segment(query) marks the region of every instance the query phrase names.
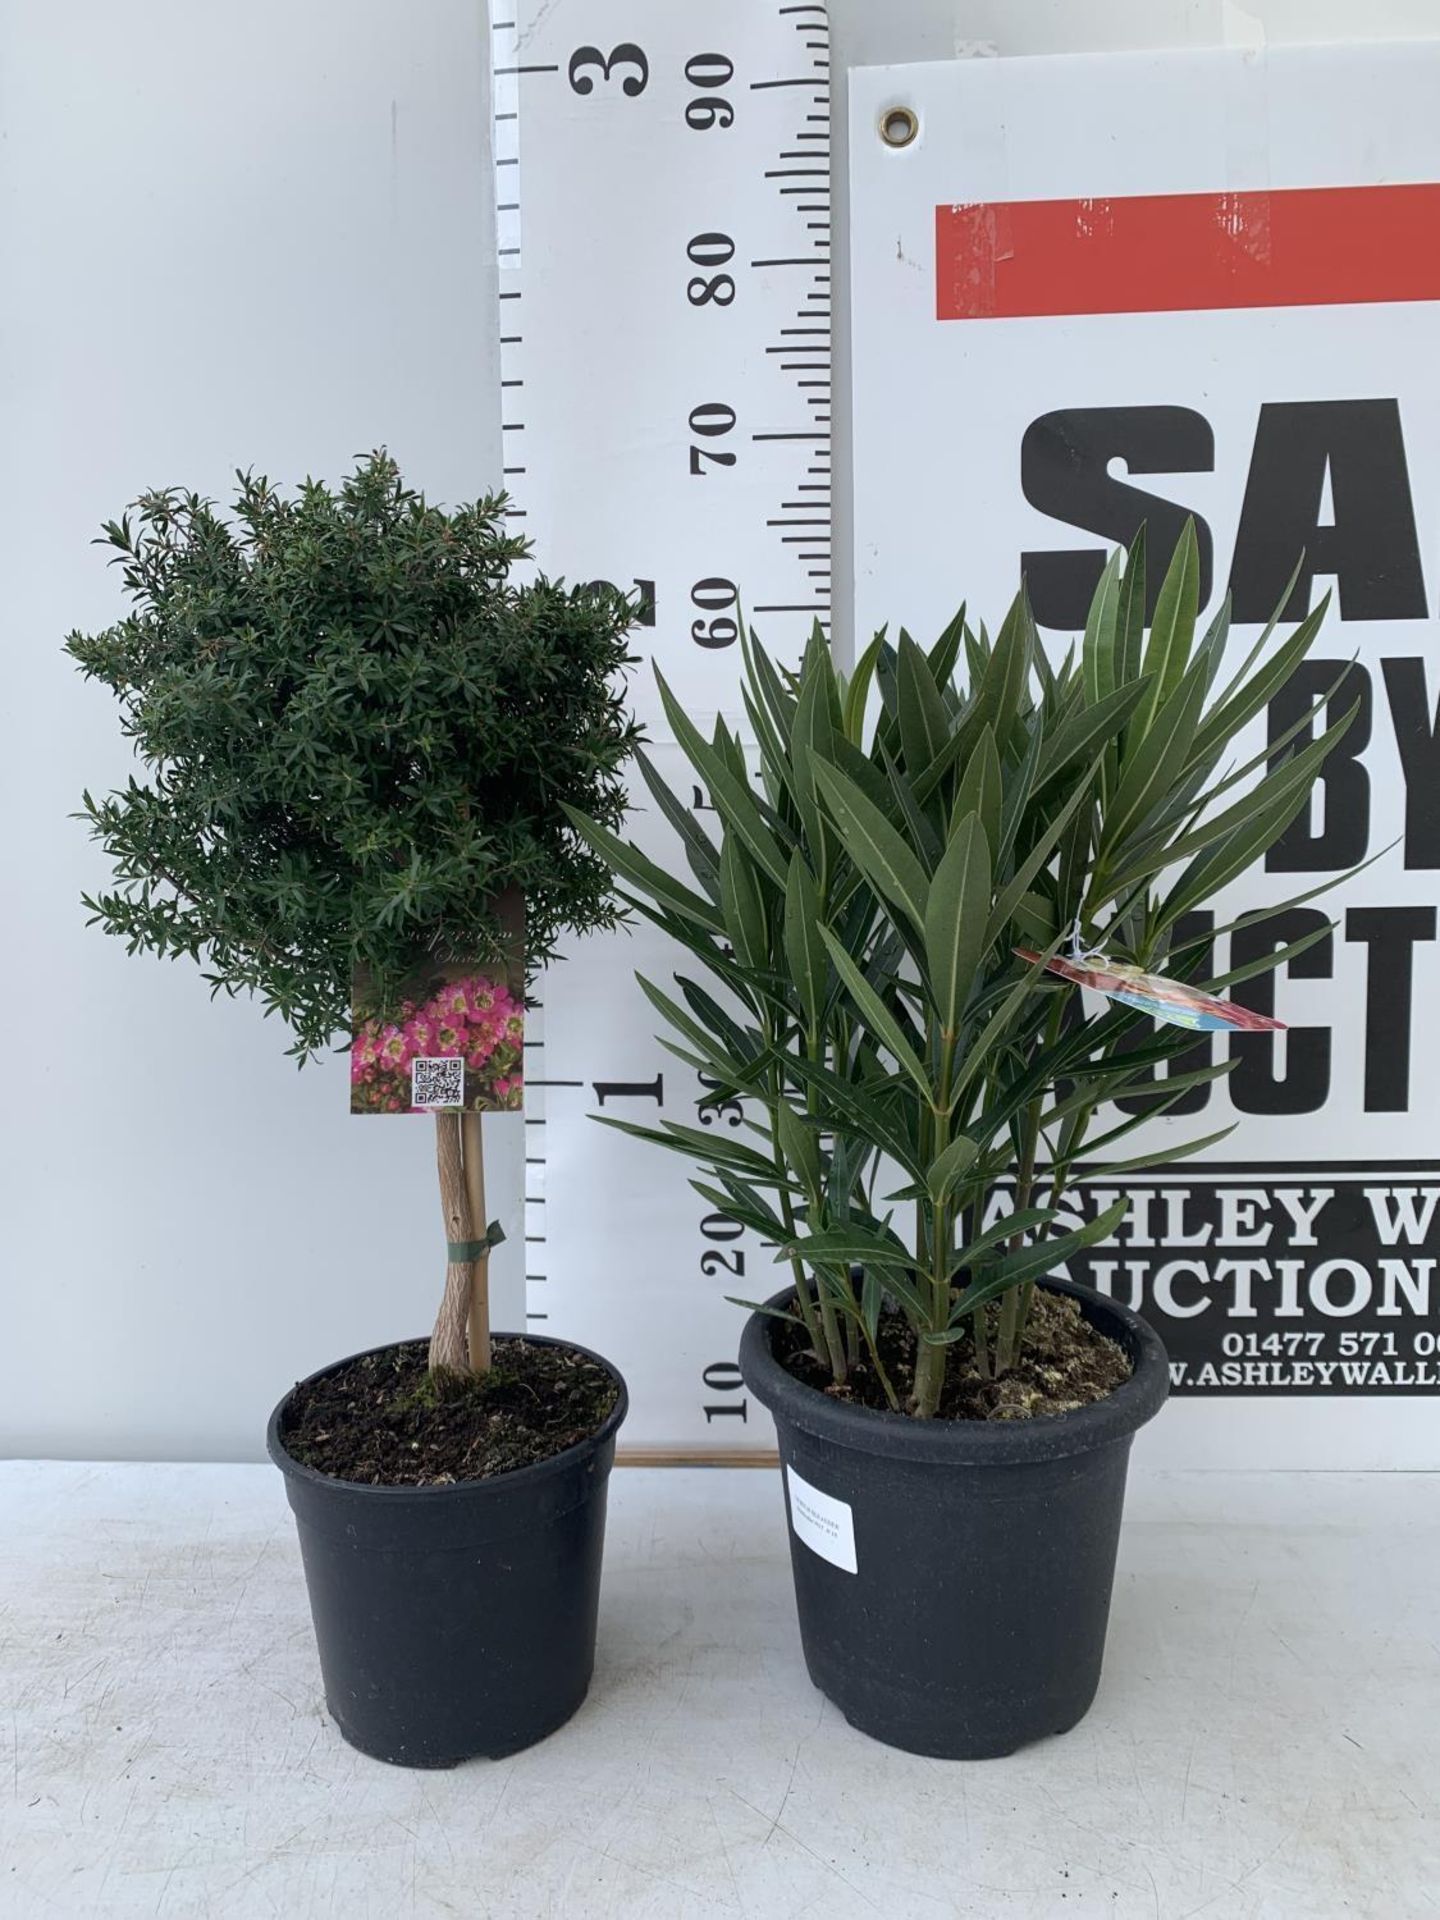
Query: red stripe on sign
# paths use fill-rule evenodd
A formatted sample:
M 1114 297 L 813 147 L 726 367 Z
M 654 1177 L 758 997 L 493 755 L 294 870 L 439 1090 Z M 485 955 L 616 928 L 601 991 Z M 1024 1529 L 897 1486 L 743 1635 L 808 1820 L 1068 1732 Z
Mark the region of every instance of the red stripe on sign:
M 942 205 L 936 208 L 937 317 L 942 320 L 1440 300 L 1440 184 L 1424 184 Z

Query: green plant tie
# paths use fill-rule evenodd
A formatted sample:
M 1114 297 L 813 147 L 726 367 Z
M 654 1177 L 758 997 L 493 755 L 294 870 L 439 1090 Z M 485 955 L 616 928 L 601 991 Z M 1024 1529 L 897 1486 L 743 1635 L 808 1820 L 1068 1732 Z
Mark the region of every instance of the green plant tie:
M 469 1265 L 486 1258 L 491 1249 L 504 1241 L 505 1235 L 498 1221 L 493 1221 L 488 1225 L 485 1237 L 477 1240 L 459 1241 L 447 1241 L 447 1261 L 452 1264 Z

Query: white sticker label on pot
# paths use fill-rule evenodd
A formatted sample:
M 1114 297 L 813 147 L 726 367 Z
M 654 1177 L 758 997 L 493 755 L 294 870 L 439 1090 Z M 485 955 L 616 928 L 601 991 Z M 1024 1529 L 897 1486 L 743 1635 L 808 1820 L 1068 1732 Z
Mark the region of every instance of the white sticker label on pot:
M 852 1509 L 849 1504 L 819 1490 L 811 1485 L 787 1465 L 786 1472 L 792 1527 L 797 1537 L 821 1557 L 851 1574 L 857 1571 Z

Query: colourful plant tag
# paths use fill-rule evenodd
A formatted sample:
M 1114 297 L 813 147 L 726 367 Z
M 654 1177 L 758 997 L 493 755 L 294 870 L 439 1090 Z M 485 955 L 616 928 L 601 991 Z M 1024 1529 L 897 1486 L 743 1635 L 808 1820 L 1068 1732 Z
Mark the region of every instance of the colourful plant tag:
M 509 936 L 504 957 L 484 963 L 445 950 L 442 943 L 418 962 L 389 1011 L 379 1011 L 368 976 L 357 970 L 352 993 L 351 1112 L 367 1114 L 445 1111 L 516 1112 L 522 1107 L 524 1026 L 523 909 L 504 903 L 500 916 Z
M 1046 971 L 1148 1014 L 1165 1023 L 1200 1031 L 1227 1030 L 1283 1030 L 1285 1023 L 1165 977 L 1101 955 L 1086 955 L 1078 959 L 1055 955 L 1045 963 Z M 1034 965 L 1042 957 L 1032 949 L 1016 948 L 1016 956 Z

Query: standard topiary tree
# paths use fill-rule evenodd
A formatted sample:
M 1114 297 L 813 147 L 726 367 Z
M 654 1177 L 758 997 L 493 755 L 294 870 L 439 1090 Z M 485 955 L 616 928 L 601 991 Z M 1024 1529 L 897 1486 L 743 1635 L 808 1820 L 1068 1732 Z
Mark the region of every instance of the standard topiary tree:
M 65 642 L 84 673 L 111 688 L 147 776 L 98 801 L 85 793 L 83 814 L 114 865 L 114 889 L 85 899 L 93 920 L 135 950 L 199 960 L 214 992 L 254 994 L 289 1026 L 300 1064 L 350 1033 L 352 980 L 363 969 L 373 1001 L 394 1005 L 415 962 L 442 941 L 484 963 L 502 957 L 507 933 L 495 905 L 506 892 L 524 895 L 527 978 L 552 957 L 561 934 L 609 926 L 618 918 L 606 865 L 577 840 L 564 806 L 616 826 L 626 808 L 620 770 L 639 738 L 617 683 L 635 610 L 617 591 L 545 581 L 517 588 L 508 576 L 527 544 L 507 532 L 503 494 L 446 512 L 403 484 L 396 463 L 382 450 L 361 461 L 336 491 L 313 479 L 286 498 L 264 477 L 240 472 L 232 522 L 201 496 L 173 489 L 145 493 L 97 542 L 114 547 L 133 610 L 112 628 Z M 448 1242 L 476 1248 L 486 1235 L 479 1113 L 439 1112 L 437 1147 Z M 489 1365 L 487 1244 L 474 1262 L 451 1261 L 430 1355 L 432 1369 L 481 1371 Z

